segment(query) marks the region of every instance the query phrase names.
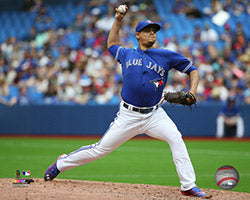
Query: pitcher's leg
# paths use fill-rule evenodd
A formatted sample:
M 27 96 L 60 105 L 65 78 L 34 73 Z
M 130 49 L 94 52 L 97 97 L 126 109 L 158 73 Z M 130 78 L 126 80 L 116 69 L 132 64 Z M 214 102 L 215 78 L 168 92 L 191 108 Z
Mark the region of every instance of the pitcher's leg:
M 185 144 L 182 138 L 182 136 L 174 123 L 162 109 L 159 109 L 157 115 L 160 115 L 153 118 L 157 120 L 154 120 L 150 121 L 152 128 L 150 128 L 147 132 L 148 135 L 164 141 L 168 142 L 169 145 L 172 152 L 173 160 L 175 164 L 177 172 L 178 175 L 180 180 L 181 186 L 181 190 L 184 191 L 188 190 L 196 186 L 195 183 L 196 179 L 194 169 L 189 157 L 189 155 Z
M 133 129 L 129 128 L 125 123 L 123 125 L 118 118 L 113 124 L 107 131 L 106 133 L 99 142 L 91 145 L 85 146 L 84 146 L 73 152 L 69 154 L 58 159 L 57 163 L 57 167 L 59 170 L 61 172 L 74 168 L 78 166 L 83 165 L 98 159 L 108 154 L 114 150 L 129 139 L 134 136 Z

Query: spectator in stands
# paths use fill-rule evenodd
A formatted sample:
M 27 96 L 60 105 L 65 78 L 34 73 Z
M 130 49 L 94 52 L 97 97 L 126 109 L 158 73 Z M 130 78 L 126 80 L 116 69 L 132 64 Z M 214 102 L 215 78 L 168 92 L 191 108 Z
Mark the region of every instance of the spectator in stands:
M 246 91 L 245 89 L 244 95 L 245 99 L 244 100 L 246 104 L 250 104 L 250 79 L 248 79 L 247 86 Z
M 109 32 L 112 26 L 114 18 L 113 20 L 113 11 L 111 10 L 109 10 L 107 14 L 103 17 L 101 17 L 98 21 L 97 20 L 95 24 L 96 28 L 103 30 L 106 32 Z
M 228 98 L 229 94 L 229 91 L 225 84 L 225 82 L 223 78 L 222 77 L 218 77 L 215 82 L 214 85 L 212 92 L 212 94 L 216 93 L 217 91 L 218 98 L 217 100 L 222 102 L 226 102 Z
M 31 12 L 38 12 L 41 8 L 42 7 L 44 6 L 43 0 L 34 0 L 35 5 L 33 5 Z
M 225 47 L 224 50 L 224 52 L 222 52 L 224 58 L 226 62 L 234 63 L 236 60 L 237 59 L 235 54 L 230 47 Z
M 0 103 L 4 104 L 5 105 L 12 106 L 16 104 L 18 100 L 17 98 L 17 94 L 14 93 L 16 92 L 12 92 L 9 84 L 4 84 L 0 91 Z
M 234 4 L 232 0 L 226 0 L 223 5 L 223 10 L 224 10 L 230 13 L 231 14 L 232 14 L 233 8 L 233 6 Z
M 39 30 L 41 31 L 36 35 L 35 42 L 37 48 L 42 48 L 45 43 L 49 40 L 49 32 L 44 29 L 41 29 L 43 30 Z
M 17 103 L 20 105 L 28 105 L 32 104 L 32 100 L 28 97 L 27 90 L 28 90 L 26 85 L 24 84 L 20 84 L 20 95 L 18 96 Z
M 172 51 L 177 51 L 178 49 L 179 44 L 176 36 L 174 36 L 170 39 L 165 39 L 164 43 L 165 41 L 165 47 L 163 48 L 165 48 Z
M 35 27 L 31 27 L 29 31 L 29 33 L 26 37 L 25 39 L 27 42 L 31 42 L 35 41 L 37 34 L 36 28 Z
M 111 20 L 113 11 L 108 9 L 110 3 L 112 4 L 116 1 L 90 1 L 86 6 L 86 1 L 82 1 L 81 8 L 76 10 L 80 13 L 74 28 L 73 21 L 71 26 L 60 29 L 60 19 L 51 24 L 45 23 L 41 25 L 35 21 L 39 19 L 45 5 L 42 0 L 34 0 L 35 4 L 32 10 L 35 18 L 31 17 L 29 22 L 35 25 L 35 28 L 32 27 L 29 35 L 24 41 L 17 41 L 17 39 L 9 36 L 6 40 L 0 43 L 0 79 L 6 84 L 17 86 L 26 85 L 32 97 L 32 103 L 36 103 L 41 102 L 41 98 L 46 103 L 61 103 L 58 99 L 58 92 L 63 86 L 62 80 L 65 70 L 67 70 L 71 79 L 77 79 L 71 83 L 76 96 L 73 102 L 85 104 L 95 102 L 102 103 L 112 101 L 112 95 L 116 100 L 121 81 L 115 81 L 120 76 L 121 72 L 114 67 L 116 64 L 104 47 L 107 35 L 103 25 L 99 26 L 103 18 L 108 16 Z M 165 45 L 168 49 L 181 52 L 192 59 L 199 67 L 200 75 L 201 79 L 199 89 L 199 101 L 208 102 L 225 101 L 228 95 L 237 94 L 236 100 L 242 102 L 249 103 L 249 84 L 247 85 L 249 78 L 250 43 L 248 33 L 244 32 L 245 24 L 242 24 L 242 13 L 249 15 L 250 12 L 241 11 L 243 4 L 247 9 L 250 5 L 243 1 L 237 1 L 237 10 L 241 13 L 239 17 L 228 11 L 233 16 L 229 22 L 225 24 L 224 29 L 220 33 L 220 37 L 216 40 L 216 33 L 209 34 L 205 31 L 193 24 L 194 31 L 190 34 L 189 32 L 184 32 L 182 41 L 174 34 L 170 34 L 174 27 L 169 26 L 170 22 L 159 18 L 154 7 L 151 0 L 147 3 L 133 0 L 128 2 L 131 4 L 130 9 L 133 9 L 130 16 L 131 20 L 125 21 L 123 25 L 125 31 L 121 33 L 122 42 L 127 46 L 131 47 L 135 46 L 136 41 L 131 40 L 131 33 L 139 17 L 145 18 L 146 11 L 150 11 L 150 15 L 154 15 L 155 21 L 160 21 L 165 30 L 161 33 L 161 37 L 166 39 L 159 40 L 158 45 L 164 46 Z M 82 31 L 82 38 L 80 42 L 80 48 L 69 49 L 72 39 L 72 31 L 77 30 Z M 181 17 L 186 18 L 185 13 L 185 6 L 189 3 L 190 8 L 192 3 L 182 0 L 176 0 L 175 12 L 183 14 Z M 174 74 L 173 79 L 169 78 L 169 88 L 177 88 L 181 81 L 185 83 L 184 77 L 179 77 Z M 212 0 L 211 4 L 214 10 L 221 10 L 222 1 L 216 0 Z M 231 0 L 227 0 L 223 5 L 226 9 L 233 10 L 233 5 Z M 225 48 L 218 48 L 217 44 L 225 42 Z M 96 53 L 87 55 L 89 50 Z M 164 37 L 164 33 L 168 33 L 169 37 Z M 88 79 L 80 81 L 82 76 Z M 232 22 L 236 23 L 237 27 L 233 26 Z M 45 12 L 45 19 L 47 14 L 50 17 L 48 12 Z M 215 13 L 210 13 L 210 17 Z M 176 23 L 180 23 L 177 19 Z M 53 25 L 52 29 L 49 25 Z M 170 72 L 169 76 L 173 76 Z M 90 82 L 90 85 L 85 85 Z
M 21 78 L 26 80 L 30 77 L 34 75 L 35 76 L 36 76 L 35 72 L 36 73 L 35 69 L 37 66 L 37 60 L 33 57 L 34 55 L 30 54 L 32 53 L 31 52 L 27 51 L 27 50 L 23 52 L 23 57 L 21 61 L 18 66 L 17 65 L 16 71 L 22 74 Z
M 201 41 L 201 27 L 200 26 L 196 26 L 195 29 L 193 36 L 194 43 L 195 42 L 200 43 Z
M 52 18 L 47 10 L 46 6 L 44 5 L 42 5 L 39 9 L 35 19 L 36 25 L 39 29 L 47 29 L 52 27 L 53 26 L 52 21 L 53 23 L 53 18 Z
M 34 0 L 24 0 L 24 1 L 21 8 L 22 11 L 31 11 L 33 8 L 35 4 Z
M 232 48 L 233 44 L 233 31 L 231 31 L 231 27 L 227 22 L 224 26 L 224 32 L 221 34 L 220 39 L 225 42 L 225 46 L 229 48 Z
M 212 14 L 213 12 L 214 14 L 221 10 L 222 10 L 223 6 L 220 0 L 212 0 L 211 3 Z
M 67 82 L 63 83 L 57 92 L 58 99 L 62 101 L 63 102 L 73 102 L 76 94 L 76 92 L 75 92 L 73 84 L 69 81 L 65 81 Z
M 207 24 L 205 26 L 205 30 L 202 30 L 201 33 L 201 40 L 202 42 L 206 42 L 210 43 L 211 42 L 213 43 L 217 41 L 218 40 L 218 36 L 217 32 L 213 29 Z
M 237 23 L 237 25 L 236 29 L 234 33 L 233 41 L 234 45 L 233 43 L 233 49 L 235 49 L 238 54 L 242 54 L 243 53 L 245 48 L 246 48 L 247 42 L 246 43 L 246 38 L 243 28 L 242 23 Z
M 0 79 L 3 75 L 4 77 L 5 72 L 6 74 L 8 70 L 7 62 L 6 58 L 5 60 L 4 57 L 0 56 Z
M 54 78 L 49 80 L 49 82 L 47 90 L 44 94 L 44 96 L 43 103 L 46 104 L 55 104 L 59 103 L 58 97 L 57 95 L 59 86 L 56 85 L 56 83 L 55 76 Z
M 13 52 L 14 46 L 13 41 L 12 43 L 11 38 L 7 38 L 4 43 L 1 44 L 1 53 L 6 59 L 10 58 Z
M 90 14 L 89 10 L 87 10 L 84 12 L 83 19 L 83 26 L 86 28 L 87 25 L 91 23 L 93 19 L 91 15 Z
M 235 16 L 239 16 L 244 12 L 245 12 L 246 7 L 245 3 L 241 0 L 236 0 L 236 1 L 233 5 L 233 13 Z
M 193 0 L 187 0 L 185 4 L 184 11 L 186 15 L 190 18 L 202 18 L 202 14 L 196 6 L 192 1 Z
M 73 31 L 79 31 L 83 30 L 85 26 L 84 23 L 83 18 L 83 14 L 82 13 L 78 13 L 76 17 L 75 21 L 72 26 Z
M 45 7 L 43 4 L 43 7 L 42 5 L 38 11 L 35 21 L 38 22 L 48 23 L 49 22 L 52 20 L 48 12 L 47 11 L 46 5 Z
M 250 14 L 250 2 L 248 0 L 247 4 L 246 11 L 249 16 Z
M 217 128 L 216 137 L 219 138 L 226 137 L 230 137 L 234 136 L 238 138 L 242 138 L 244 135 L 244 123 L 239 111 L 238 108 L 235 103 L 235 99 L 231 97 L 229 97 L 226 105 L 222 108 L 220 113 L 218 117 L 217 118 Z M 236 128 L 236 133 L 234 133 L 235 131 Z
M 91 53 L 88 59 L 87 65 L 86 66 L 86 70 L 87 74 L 88 74 L 92 76 L 100 76 L 101 74 L 101 70 L 103 69 L 104 65 L 103 61 L 104 60 L 100 59 L 99 54 L 96 50 L 92 51 L 91 52 Z
M 244 86 L 238 83 L 238 84 L 234 89 L 235 98 L 235 102 L 238 104 L 244 104 L 245 99 L 244 92 Z
M 182 0 L 176 0 L 176 1 L 173 7 L 173 13 L 178 14 L 185 14 L 185 9 L 186 5 L 184 1 Z

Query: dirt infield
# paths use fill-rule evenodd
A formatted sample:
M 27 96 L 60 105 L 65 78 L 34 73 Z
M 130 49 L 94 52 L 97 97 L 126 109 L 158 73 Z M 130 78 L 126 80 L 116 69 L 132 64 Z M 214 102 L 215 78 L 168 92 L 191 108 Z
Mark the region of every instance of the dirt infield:
M 0 200 L 42 200 L 46 199 L 51 200 L 80 200 L 78 199 L 85 200 L 89 199 L 94 200 L 164 200 L 178 200 L 185 199 L 183 200 L 195 199 L 197 200 L 199 198 L 183 196 L 180 192 L 178 187 L 163 186 L 155 185 L 138 184 L 118 183 L 102 182 L 86 181 L 68 180 L 58 179 L 51 182 L 46 182 L 42 179 L 34 179 L 35 182 L 31 183 L 27 186 L 13 186 L 13 179 L 0 179 Z M 203 189 L 209 196 L 212 195 L 209 199 L 216 200 L 250 200 L 250 193 L 245 193 L 228 191 L 224 191 L 209 189 Z

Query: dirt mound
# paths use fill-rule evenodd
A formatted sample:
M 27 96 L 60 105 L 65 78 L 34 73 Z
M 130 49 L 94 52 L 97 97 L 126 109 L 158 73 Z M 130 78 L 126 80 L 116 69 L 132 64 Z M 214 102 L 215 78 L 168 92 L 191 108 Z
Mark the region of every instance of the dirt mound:
M 3 200 L 24 199 L 29 200 L 42 200 L 47 199 L 66 200 L 90 200 L 146 200 L 163 200 L 198 199 L 194 197 L 183 196 L 180 192 L 179 187 L 175 187 L 155 185 L 139 184 L 118 183 L 102 182 L 86 181 L 68 180 L 58 179 L 51 182 L 46 182 L 42 179 L 34 179 L 35 182 L 30 183 L 28 186 L 13 186 L 13 179 L 0 179 L 0 199 Z M 228 191 L 224 191 L 208 189 L 202 189 L 209 195 L 213 196 L 209 199 L 216 200 L 250 200 L 250 193 L 245 193 Z

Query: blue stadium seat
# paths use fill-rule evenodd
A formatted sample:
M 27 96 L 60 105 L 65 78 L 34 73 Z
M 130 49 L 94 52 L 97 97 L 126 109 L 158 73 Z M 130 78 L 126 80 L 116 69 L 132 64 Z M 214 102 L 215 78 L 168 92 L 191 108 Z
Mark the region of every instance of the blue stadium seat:
M 215 45 L 217 49 L 221 50 L 225 48 L 225 42 L 220 40 L 216 42 L 215 41 Z
M 165 35 L 164 34 L 164 30 L 163 32 L 162 30 L 158 32 L 157 36 L 157 40 L 160 44 L 164 44 Z
M 74 31 L 76 32 L 72 32 L 68 37 L 69 41 L 69 47 L 73 49 L 76 49 L 80 47 L 81 43 L 82 32 L 78 31 Z

